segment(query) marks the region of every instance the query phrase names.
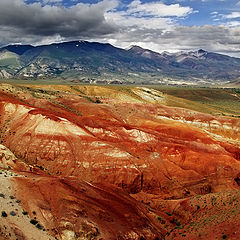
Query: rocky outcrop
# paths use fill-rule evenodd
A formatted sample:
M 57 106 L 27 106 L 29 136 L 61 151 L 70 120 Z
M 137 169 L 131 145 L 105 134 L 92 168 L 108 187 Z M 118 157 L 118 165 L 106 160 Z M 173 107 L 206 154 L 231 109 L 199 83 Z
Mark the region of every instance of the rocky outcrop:
M 12 75 L 5 70 L 3 69 L 4 70 L 0 70 L 0 79 L 8 79 L 12 77 Z

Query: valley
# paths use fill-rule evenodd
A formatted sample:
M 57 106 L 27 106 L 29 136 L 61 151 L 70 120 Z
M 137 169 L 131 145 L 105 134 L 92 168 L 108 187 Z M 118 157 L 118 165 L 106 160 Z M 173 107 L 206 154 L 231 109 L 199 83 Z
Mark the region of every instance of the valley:
M 240 91 L 236 88 L 178 87 L 174 86 L 140 85 L 115 85 L 41 84 L 4 83 L 0 83 L 0 175 L 1 181 L 0 204 L 1 208 L 0 239 L 44 239 L 78 240 L 82 239 L 111 240 L 151 240 L 164 239 L 169 240 L 188 239 L 239 239 L 240 163 Z

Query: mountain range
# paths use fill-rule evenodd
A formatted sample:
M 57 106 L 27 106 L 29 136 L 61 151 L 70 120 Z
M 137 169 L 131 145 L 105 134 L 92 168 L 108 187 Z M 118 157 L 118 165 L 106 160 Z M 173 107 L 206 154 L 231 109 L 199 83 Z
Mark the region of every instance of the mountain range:
M 98 82 L 113 83 L 179 83 L 207 83 L 216 84 L 236 81 L 240 76 L 240 58 L 231 57 L 226 55 L 210 52 L 201 49 L 196 51 L 172 53 L 165 52 L 159 53 L 136 46 L 126 49 L 117 48 L 109 44 L 104 43 L 81 41 L 70 41 L 72 42 L 55 43 L 48 45 L 35 46 L 27 45 L 10 45 L 0 48 L 0 78 L 11 79 L 52 79 L 57 78 L 80 82 L 87 82 L 94 83 Z

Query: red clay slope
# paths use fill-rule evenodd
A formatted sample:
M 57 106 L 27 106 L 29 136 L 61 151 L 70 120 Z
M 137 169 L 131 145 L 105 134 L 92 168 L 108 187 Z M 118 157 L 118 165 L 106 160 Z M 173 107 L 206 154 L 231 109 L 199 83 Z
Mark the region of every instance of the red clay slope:
M 106 239 L 110 240 L 121 239 L 125 240 L 136 239 L 143 239 L 156 240 L 162 238 L 161 229 L 157 230 L 157 226 L 152 223 L 152 220 L 143 204 L 141 204 L 116 187 L 104 184 L 92 184 L 78 180 L 77 178 L 40 176 L 27 173 L 26 177 L 17 177 L 13 180 L 17 190 L 16 197 L 21 200 L 22 207 L 29 213 L 31 218 L 36 217 L 36 220 L 46 227 L 47 231 L 59 239 Z M 66 238 L 71 235 L 74 238 Z M 35 214 L 31 213 L 35 210 Z
M 156 239 L 165 235 L 168 230 L 170 239 L 178 239 L 179 235 L 178 228 L 172 230 L 177 223 L 173 218 L 177 217 L 186 225 L 191 223 L 195 211 L 181 203 L 191 201 L 193 195 L 239 189 L 240 181 L 240 149 L 237 143 L 240 139 L 239 132 L 240 120 L 227 119 L 199 113 L 184 109 L 167 107 L 162 105 L 155 104 L 120 102 L 113 99 L 101 98 L 102 104 L 97 104 L 94 97 L 69 93 L 57 92 L 46 92 L 22 89 L 18 90 L 18 95 L 14 94 L 15 89 L 11 87 L 11 91 L 0 93 L 0 130 L 1 143 L 10 149 L 17 158 L 7 158 L 2 154 L 2 167 L 9 166 L 17 172 L 25 170 L 26 178 L 19 177 L 14 180 L 18 198 L 22 201 L 22 206 L 30 212 L 36 209 L 38 219 L 46 226 L 54 225 L 52 234 L 57 236 L 67 234 L 77 234 L 81 236 L 81 227 L 98 239 L 98 231 L 104 239 L 133 239 Z M 117 188 L 107 184 L 113 184 L 127 190 L 136 200 L 148 203 L 147 208 L 124 193 Z M 196 235 L 187 235 L 192 239 L 198 239 Z M 203 215 L 208 217 L 208 211 L 202 210 Z M 211 228 L 206 228 L 211 237 Z M 176 207 L 175 203 L 179 203 L 180 207 Z M 64 232 L 67 228 L 71 232 Z
M 191 111 L 154 105 L 132 104 L 99 104 L 88 102 L 84 98 L 71 94 L 63 95 L 59 98 L 55 97 L 55 101 L 47 100 L 42 101 L 32 97 L 23 103 L 9 95 L 1 95 L 0 108 L 0 122 L 2 143 L 10 149 L 19 159 L 23 159 L 29 163 L 45 169 L 49 174 L 67 176 L 77 176 L 81 179 L 98 183 L 105 182 L 112 183 L 127 189 L 131 193 L 137 193 L 141 191 L 148 193 L 160 194 L 166 198 L 180 198 L 194 194 L 213 192 L 223 189 L 229 189 L 239 188 L 234 180 L 240 172 L 239 148 L 235 145 L 214 139 L 210 134 L 198 128 L 182 122 L 170 119 L 176 119 L 177 111 L 184 116 L 193 115 Z M 36 107 L 41 101 L 41 107 Z M 135 113 L 129 115 L 126 111 Z M 207 116 L 201 114 L 202 118 Z
M 125 192 L 119 188 L 105 183 L 98 184 L 94 184 L 82 181 L 75 177 L 53 177 L 46 174 L 40 169 L 30 167 L 20 161 L 4 146 L 0 144 L 0 234 L 0 239 L 9 240 L 9 239 L 30 240 L 51 240 L 55 239 L 68 240 L 80 239 L 103 240 L 103 239 L 142 240 L 146 239 L 153 240 L 162 239 L 166 234 L 166 230 L 156 220 L 157 216 L 151 212 L 141 203 L 132 198 Z M 30 170 L 37 170 L 37 174 L 30 173 Z M 14 171 L 11 169 L 22 169 L 19 171 Z

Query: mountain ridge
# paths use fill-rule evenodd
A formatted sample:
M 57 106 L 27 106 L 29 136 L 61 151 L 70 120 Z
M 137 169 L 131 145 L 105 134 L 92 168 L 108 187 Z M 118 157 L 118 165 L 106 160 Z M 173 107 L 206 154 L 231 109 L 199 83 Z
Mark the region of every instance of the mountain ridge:
M 186 83 L 210 83 L 214 84 L 223 83 L 234 81 L 240 77 L 240 71 L 238 70 L 240 65 L 240 58 L 231 57 L 229 56 L 207 51 L 200 49 L 195 51 L 172 53 L 165 52 L 161 53 L 156 52 L 136 46 L 126 49 L 118 48 L 108 43 L 104 43 L 83 41 L 69 41 L 71 42 L 54 43 L 47 45 L 34 46 L 28 45 L 10 45 L 0 48 L 0 53 L 6 51 L 16 54 L 19 60 L 19 64 L 11 65 L 7 65 L 3 62 L 0 66 L 0 72 L 5 71 L 10 78 L 17 79 L 25 79 L 57 78 L 82 81 L 94 79 L 106 81 L 110 79 L 114 80 L 116 78 L 123 82 L 134 83 L 164 83 L 165 80 L 168 83 L 174 83 L 174 80 L 182 81 Z

